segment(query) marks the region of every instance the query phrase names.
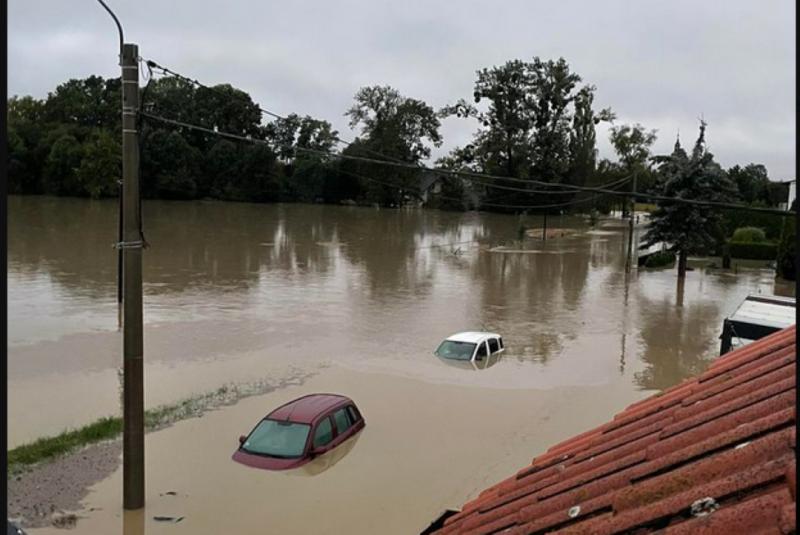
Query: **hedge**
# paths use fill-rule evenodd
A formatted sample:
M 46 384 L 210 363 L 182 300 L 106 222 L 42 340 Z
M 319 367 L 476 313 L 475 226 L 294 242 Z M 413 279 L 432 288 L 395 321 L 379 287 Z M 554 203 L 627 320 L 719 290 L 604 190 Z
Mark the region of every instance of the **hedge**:
M 777 244 L 773 242 L 752 243 L 748 242 L 738 242 L 730 241 L 728 244 L 730 257 L 740 259 L 765 260 L 775 260 L 777 256 Z
M 746 227 L 758 227 L 764 231 L 767 240 L 776 240 L 780 238 L 783 224 L 783 217 L 771 214 L 754 212 L 738 211 L 733 210 L 727 211 L 723 212 L 722 225 L 723 223 L 723 231 L 726 236 L 731 236 L 737 228 Z M 758 204 L 755 206 L 764 206 Z
M 763 229 L 756 227 L 740 227 L 735 230 L 731 239 L 731 241 L 741 243 L 760 243 L 766 241 L 766 236 Z
M 796 222 L 794 217 L 785 218 L 781 240 L 778 247 L 777 264 L 777 269 L 780 276 L 789 280 L 796 280 Z
M 647 257 L 644 262 L 644 267 L 649 268 L 655 268 L 662 267 L 674 264 L 676 259 L 675 253 L 670 251 L 659 251 Z

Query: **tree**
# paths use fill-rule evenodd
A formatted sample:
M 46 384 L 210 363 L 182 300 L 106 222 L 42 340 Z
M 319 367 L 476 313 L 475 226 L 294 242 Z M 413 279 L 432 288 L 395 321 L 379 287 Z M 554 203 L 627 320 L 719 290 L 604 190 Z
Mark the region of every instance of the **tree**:
M 596 170 L 597 155 L 596 144 L 596 125 L 603 121 L 613 121 L 614 115 L 609 109 L 603 110 L 597 115 L 592 108 L 595 86 L 584 86 L 577 94 L 575 100 L 575 110 L 572 120 L 572 128 L 569 135 L 570 165 L 566 182 L 575 185 L 585 185 Z
M 393 160 L 416 165 L 430 156 L 431 146 L 440 146 L 442 141 L 439 131 L 440 122 L 434 110 L 423 101 L 403 96 L 394 88 L 387 86 L 362 87 L 354 97 L 355 103 L 347 112 L 351 128 L 361 127 L 361 142 L 352 150 L 366 157 Z M 360 174 L 383 182 L 369 182 L 366 186 L 367 194 L 370 199 L 383 205 L 402 204 L 406 194 L 418 191 L 419 171 L 365 163 L 361 165 L 353 165 Z
M 785 279 L 790 280 L 796 280 L 797 265 L 796 232 L 796 215 L 789 217 L 784 217 L 780 241 L 778 246 L 777 263 L 777 270 L 779 275 Z M 796 200 L 789 209 L 796 214 L 797 210 L 797 205 Z
M 570 70 L 564 59 L 543 61 L 536 57 L 530 63 L 517 60 L 508 61 L 504 65 L 478 71 L 473 93 L 474 105 L 463 100 L 441 110 L 440 115 L 475 119 L 479 125 L 471 143 L 452 152 L 448 158 L 474 171 L 518 178 L 527 178 L 556 183 L 563 182 L 579 183 L 587 179 L 587 173 L 595 166 L 595 125 L 601 121 L 614 119 L 611 110 L 605 109 L 595 115 L 592 109 L 594 86 L 577 87 L 582 78 Z M 553 200 L 540 196 L 517 196 L 516 201 L 547 203 Z M 484 102 L 486 106 L 478 108 Z
M 43 123 L 42 117 L 45 103 L 29 96 L 20 97 L 14 96 L 8 100 L 8 173 L 9 193 L 26 194 L 36 194 L 42 192 L 42 172 L 44 164 L 51 147 L 45 146 L 43 142 L 48 128 Z
M 315 119 L 309 116 L 301 117 L 295 114 L 291 114 L 283 119 L 277 119 L 265 127 L 266 138 L 272 143 L 274 152 L 284 165 L 285 182 L 283 186 L 283 195 L 289 199 L 304 201 L 315 201 L 323 196 L 324 182 L 331 172 L 331 157 L 328 153 L 332 152 L 338 141 L 338 133 L 329 122 Z
M 706 122 L 701 121 L 698 137 L 691 155 L 687 155 L 677 141 L 672 155 L 657 157 L 663 179 L 659 185 L 658 194 L 666 197 L 708 201 L 730 201 L 735 195 L 735 187 L 722 169 L 713 159 L 713 155 L 706 150 L 705 139 Z M 703 253 L 715 246 L 722 238 L 720 229 L 721 215 L 719 211 L 711 208 L 671 201 L 660 201 L 651 216 L 651 220 L 643 240 L 642 248 L 664 241 L 679 253 L 678 278 L 685 278 L 688 254 Z
M 83 160 L 83 145 L 75 136 L 69 133 L 63 133 L 53 144 L 47 157 L 44 169 L 44 185 L 45 193 L 58 195 L 75 196 L 80 196 L 84 193 L 77 176 L 77 171 Z
M 755 203 L 760 201 L 770 206 L 770 181 L 768 177 L 767 169 L 764 165 L 751 163 L 743 168 L 737 164 L 728 170 L 728 174 L 730 178 L 736 185 L 738 189 L 740 199 L 749 204 Z
M 656 130 L 646 131 L 644 127 L 638 123 L 633 125 L 623 125 L 611 128 L 609 139 L 617 154 L 621 165 L 629 173 L 636 172 L 645 172 L 649 170 L 648 161 L 650 157 L 650 148 L 657 139 Z
M 83 155 L 80 165 L 77 170 L 77 179 L 83 191 L 93 198 L 109 197 L 118 195 L 118 182 L 121 178 L 122 171 L 121 164 L 121 145 L 108 131 L 97 128 L 83 145 Z
M 202 155 L 198 149 L 189 145 L 187 141 L 176 131 L 158 129 L 147 134 L 142 144 L 143 149 L 141 157 L 141 176 L 143 195 L 152 198 L 177 199 L 193 199 L 202 195 L 196 179 L 201 175 L 198 168 L 198 162 L 202 161 Z
M 101 127 L 112 128 L 121 121 L 119 109 L 121 98 L 119 91 L 119 79 L 114 82 L 105 80 L 99 76 L 90 76 L 83 80 L 73 79 L 58 86 L 54 92 L 49 93 L 44 106 L 43 115 L 44 121 L 63 123 L 88 127 Z

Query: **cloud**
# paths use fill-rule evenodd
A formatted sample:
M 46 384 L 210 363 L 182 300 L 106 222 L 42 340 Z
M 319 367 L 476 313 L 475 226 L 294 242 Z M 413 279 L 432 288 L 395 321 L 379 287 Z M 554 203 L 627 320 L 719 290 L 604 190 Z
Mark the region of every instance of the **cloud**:
M 205 0 L 142 0 L 136 3 L 108 0 L 124 25 L 127 40 L 140 44 L 140 53 L 207 83 L 228 82 L 247 91 L 265 107 L 281 113 L 298 112 L 330 120 L 345 137 L 353 137 L 343 115 L 360 85 L 388 84 L 437 108 L 471 94 L 475 70 L 516 59 L 564 57 L 586 82 L 597 86 L 596 106 L 613 108 L 623 122 L 637 122 L 659 131 L 656 151 L 669 152 L 678 128 L 686 140 L 694 138 L 700 113 L 709 121 L 709 143 L 722 165 L 764 163 L 775 180 L 795 177 L 795 3 L 789 0 L 650 1 L 605 0 L 601 2 L 570 0 L 547 4 L 518 0 L 488 4 L 471 0 L 457 2 L 365 0 L 274 2 L 243 0 L 222 3 Z M 94 74 L 116 76 L 116 30 L 110 18 L 96 2 L 53 2 L 49 0 L 10 0 L 9 5 L 9 94 L 31 94 L 42 97 L 66 79 Z M 475 124 L 450 119 L 444 124 L 445 145 L 434 153 L 441 154 L 469 140 Z M 613 158 L 605 129 L 597 131 L 600 156 Z

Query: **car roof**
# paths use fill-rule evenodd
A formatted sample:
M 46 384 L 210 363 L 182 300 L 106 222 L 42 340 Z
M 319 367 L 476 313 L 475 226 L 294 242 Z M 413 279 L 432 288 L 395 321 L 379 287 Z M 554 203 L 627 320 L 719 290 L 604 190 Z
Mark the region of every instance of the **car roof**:
M 352 403 L 352 400 L 344 396 L 338 394 L 322 393 L 317 393 L 304 396 L 284 404 L 267 415 L 267 418 L 277 420 L 285 420 L 297 423 L 311 424 L 317 418 L 327 411 L 337 406 L 346 402 Z
M 478 343 L 483 340 L 490 337 L 500 338 L 499 334 L 487 332 L 468 331 L 454 334 L 447 338 L 447 340 L 452 341 L 461 342 Z

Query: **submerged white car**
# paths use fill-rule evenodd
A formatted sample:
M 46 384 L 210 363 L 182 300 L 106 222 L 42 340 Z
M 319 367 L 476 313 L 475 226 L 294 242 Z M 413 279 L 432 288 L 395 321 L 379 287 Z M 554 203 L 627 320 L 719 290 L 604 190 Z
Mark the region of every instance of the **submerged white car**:
M 504 352 L 504 347 L 502 338 L 499 334 L 486 332 L 476 332 L 471 331 L 454 334 L 443 341 L 434 353 L 437 357 L 453 360 L 474 362 L 483 360 L 486 358 Z

